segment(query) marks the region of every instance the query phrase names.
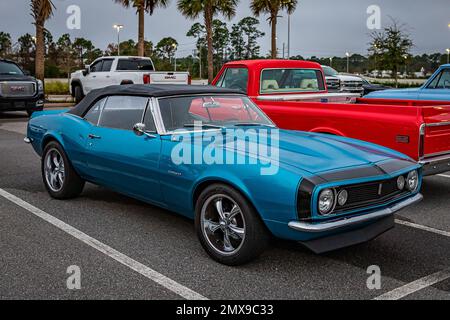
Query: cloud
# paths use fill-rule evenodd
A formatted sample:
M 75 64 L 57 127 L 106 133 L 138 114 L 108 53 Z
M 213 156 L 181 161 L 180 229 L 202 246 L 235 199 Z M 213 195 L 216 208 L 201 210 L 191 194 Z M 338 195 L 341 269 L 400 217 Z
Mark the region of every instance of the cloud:
M 382 24 L 388 23 L 391 16 L 408 25 L 410 34 L 415 44 L 414 53 L 444 52 L 450 44 L 450 30 L 447 25 L 450 21 L 450 7 L 447 0 L 424 1 L 420 0 L 338 0 L 302 0 L 292 18 L 291 54 L 307 56 L 328 56 L 335 55 L 342 56 L 346 51 L 365 54 L 370 32 L 366 27 L 367 7 L 373 4 L 380 6 L 382 15 Z M 109 43 L 116 41 L 116 34 L 111 25 L 118 23 L 125 25 L 121 39 L 137 39 L 137 17 L 133 8 L 126 9 L 110 0 L 53 0 L 57 8 L 54 16 L 46 25 L 55 38 L 67 32 L 74 37 L 84 37 L 93 41 L 98 48 L 105 49 Z M 172 36 L 180 42 L 179 55 L 189 55 L 195 47 L 195 40 L 184 36 L 193 22 L 185 18 L 176 10 L 176 1 L 172 0 L 168 9 L 157 9 L 153 16 L 146 15 L 146 38 L 155 43 L 165 36 Z M 29 13 L 29 0 L 20 0 L 8 1 L 2 0 L 0 4 L 0 31 L 10 32 L 14 39 L 25 33 L 35 33 Z M 71 5 L 81 6 L 82 22 L 80 30 L 68 30 L 66 26 L 66 8 Z M 261 39 L 262 53 L 268 52 L 270 45 L 270 28 L 264 16 L 260 17 L 261 28 L 267 35 Z M 278 44 L 281 49 L 283 42 L 287 43 L 287 31 L 286 14 L 282 13 L 278 28 Z M 241 0 L 234 22 L 251 14 L 248 0 Z

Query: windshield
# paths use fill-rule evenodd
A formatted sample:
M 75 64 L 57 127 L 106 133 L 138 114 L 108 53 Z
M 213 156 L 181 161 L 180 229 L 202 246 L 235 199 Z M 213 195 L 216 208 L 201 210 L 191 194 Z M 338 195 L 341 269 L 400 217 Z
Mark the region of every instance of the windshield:
M 325 76 L 337 76 L 338 74 L 338 72 L 334 69 L 330 67 L 326 66 L 322 66 L 322 68 L 324 72 Z
M 21 69 L 15 64 L 10 62 L 0 61 L 0 74 L 15 75 L 23 75 L 23 73 Z
M 325 88 L 322 74 L 319 70 L 309 69 L 267 69 L 262 71 L 261 78 L 261 93 L 281 93 L 304 92 L 317 92 L 325 90 Z
M 161 113 L 166 130 L 170 132 L 180 129 L 193 129 L 194 126 L 202 126 L 207 129 L 211 128 L 215 128 L 239 126 L 275 126 L 272 122 L 249 98 L 241 96 L 198 96 L 194 97 L 187 97 L 165 98 L 159 99 L 159 104 Z

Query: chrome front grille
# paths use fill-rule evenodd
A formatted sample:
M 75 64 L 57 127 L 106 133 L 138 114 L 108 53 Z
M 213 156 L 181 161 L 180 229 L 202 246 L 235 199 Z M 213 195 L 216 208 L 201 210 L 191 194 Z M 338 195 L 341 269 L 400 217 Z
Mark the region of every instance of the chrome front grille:
M 340 86 L 340 81 L 338 80 L 327 80 L 326 83 L 327 83 L 327 87 L 330 88 L 339 88 Z
M 345 81 L 347 82 L 343 82 L 343 86 L 347 88 L 362 88 L 363 84 L 362 82 L 352 81 Z
M 33 82 L 20 82 L 13 81 L 9 82 L 0 82 L 0 96 L 5 97 L 31 97 L 35 95 L 36 93 L 36 84 Z

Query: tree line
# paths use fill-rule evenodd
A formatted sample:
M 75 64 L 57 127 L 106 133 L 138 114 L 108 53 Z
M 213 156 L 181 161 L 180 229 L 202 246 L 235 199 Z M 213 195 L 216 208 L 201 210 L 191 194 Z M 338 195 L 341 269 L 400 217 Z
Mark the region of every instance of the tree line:
M 206 70 L 207 62 L 206 27 L 200 23 L 194 23 L 185 36 L 194 38 L 196 49 L 178 58 L 175 62 L 175 58 L 179 45 L 178 41 L 171 37 L 165 37 L 155 44 L 150 41 L 144 41 L 143 54 L 139 52 L 141 48 L 138 43 L 131 39 L 120 42 L 120 54 L 127 56 L 142 56 L 151 57 L 158 70 L 173 70 L 176 63 L 179 70 L 189 71 L 193 76 L 205 76 L 205 71 L 200 75 L 200 69 Z M 45 65 L 44 74 L 46 78 L 61 78 L 68 77 L 72 71 L 84 68 L 85 63 L 90 63 L 102 56 L 114 56 L 118 54 L 118 43 L 110 43 L 104 51 L 95 47 L 92 41 L 84 38 L 73 38 L 68 34 L 64 34 L 56 40 L 48 30 L 44 30 L 44 47 Z M 265 34 L 259 30 L 259 21 L 252 17 L 246 17 L 229 28 L 226 23 L 214 18 L 212 23 L 213 53 L 214 74 L 218 72 L 221 65 L 226 62 L 232 60 L 252 59 L 261 58 L 258 39 Z M 19 37 L 14 44 L 10 34 L 0 31 L 0 57 L 16 61 L 26 70 L 33 74 L 36 74 L 36 38 L 28 33 Z
M 299 1 L 293 0 L 253 0 L 249 3 L 254 16 L 267 15 L 271 28 L 271 50 L 268 56 L 261 57 L 258 39 L 265 35 L 259 28 L 259 20 L 254 17 L 247 17 L 229 27 L 226 22 L 215 18 L 220 14 L 230 20 L 235 14 L 239 0 L 177 0 L 177 7 L 184 16 L 192 19 L 203 18 L 201 22 L 194 23 L 186 35 L 195 39 L 196 50 L 177 59 L 176 55 L 180 45 L 173 37 L 166 37 L 155 44 L 145 40 L 145 14 L 151 15 L 158 9 L 167 7 L 170 0 L 112 0 L 126 8 L 134 8 L 138 17 L 138 42 L 132 39 L 120 42 L 120 54 L 125 55 L 147 56 L 153 58 L 157 68 L 161 70 L 172 70 L 176 64 L 179 70 L 190 71 L 194 76 L 207 74 L 210 81 L 223 63 L 232 60 L 264 58 L 274 58 L 278 57 L 276 44 L 277 26 L 280 10 L 292 14 L 295 10 Z M 55 8 L 51 0 L 31 0 L 31 12 L 36 30 L 35 35 L 25 34 L 14 43 L 8 33 L 0 32 L 0 57 L 14 59 L 40 79 L 47 77 L 64 77 L 74 70 L 84 67 L 85 62 L 91 62 L 102 55 L 117 55 L 118 45 L 111 42 L 104 51 L 95 47 L 91 40 L 80 38 L 71 39 L 68 33 L 55 40 L 44 24 L 55 12 Z M 393 20 L 391 25 L 373 33 L 367 56 L 353 54 L 349 56 L 350 72 L 361 73 L 376 69 L 393 71 L 394 78 L 401 71 L 418 71 L 423 68 L 426 72 L 431 72 L 440 64 L 447 62 L 448 55 L 438 53 L 415 56 L 409 54 L 413 44 L 404 27 Z M 314 56 L 306 59 L 332 66 L 339 71 L 346 71 L 347 57 L 318 58 Z M 290 59 L 305 59 L 300 56 L 294 56 Z
M 207 60 L 208 79 L 211 83 L 214 75 L 214 44 L 213 38 L 214 18 L 220 15 L 229 20 L 235 16 L 237 6 L 240 0 L 177 0 L 177 9 L 187 18 L 192 19 L 203 18 L 203 23 L 205 31 L 206 52 Z M 56 8 L 51 0 L 30 0 L 31 14 L 34 20 L 35 32 L 35 36 L 31 38 L 35 44 L 35 74 L 38 79 L 44 79 L 45 71 L 46 32 L 45 23 L 55 14 Z M 271 51 L 271 56 L 275 59 L 277 55 L 276 42 L 276 33 L 277 21 L 280 11 L 285 10 L 291 15 L 295 10 L 297 5 L 297 0 L 251 0 L 250 6 L 255 16 L 265 15 L 269 16 L 268 21 L 272 28 Z M 145 56 L 145 14 L 152 15 L 158 8 L 166 8 L 169 4 L 171 0 L 114 0 L 112 1 L 119 4 L 126 8 L 134 8 L 138 17 L 138 32 L 137 55 L 141 56 Z

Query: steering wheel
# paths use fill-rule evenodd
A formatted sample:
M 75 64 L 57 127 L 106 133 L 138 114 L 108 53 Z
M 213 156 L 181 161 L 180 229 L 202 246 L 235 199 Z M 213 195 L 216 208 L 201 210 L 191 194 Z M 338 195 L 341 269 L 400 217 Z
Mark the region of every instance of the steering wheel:
M 229 87 L 230 89 L 239 90 L 245 92 L 246 92 L 245 87 L 245 82 L 244 84 L 242 80 L 234 80 Z

